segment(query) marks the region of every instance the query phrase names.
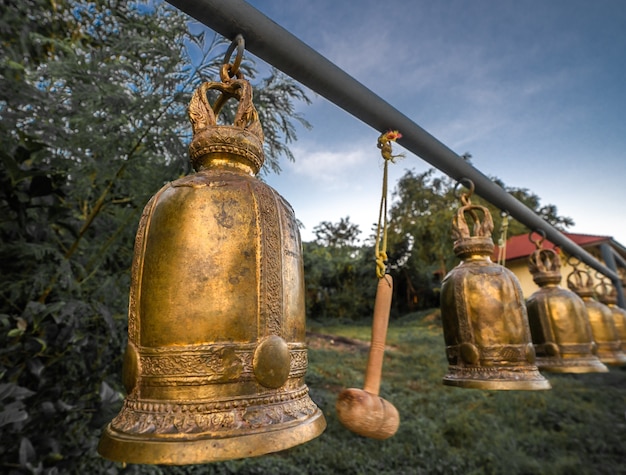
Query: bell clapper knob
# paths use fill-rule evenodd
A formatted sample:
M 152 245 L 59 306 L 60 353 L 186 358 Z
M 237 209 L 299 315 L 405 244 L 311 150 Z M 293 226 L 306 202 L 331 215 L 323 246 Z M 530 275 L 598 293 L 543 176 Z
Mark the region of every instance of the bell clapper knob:
M 389 402 L 379 396 L 380 384 L 385 345 L 393 288 L 391 276 L 387 274 L 379 280 L 377 288 L 372 326 L 372 336 L 363 389 L 351 388 L 343 390 L 338 397 L 336 405 L 337 414 L 340 421 L 347 429 L 359 435 L 381 440 L 388 438 L 395 434 L 399 426 L 400 419 L 397 409 Z

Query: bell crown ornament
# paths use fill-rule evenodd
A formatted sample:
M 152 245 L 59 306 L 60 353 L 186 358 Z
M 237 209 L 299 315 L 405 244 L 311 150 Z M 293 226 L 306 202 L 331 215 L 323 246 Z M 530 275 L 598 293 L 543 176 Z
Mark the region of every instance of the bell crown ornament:
M 148 201 L 140 220 L 135 243 L 129 299 L 128 343 L 124 359 L 123 378 L 127 394 L 120 412 L 105 429 L 97 451 L 106 458 L 125 463 L 182 465 L 257 456 L 298 445 L 318 436 L 326 427 L 324 416 L 310 397 L 304 378 L 308 364 L 306 344 L 303 263 L 299 231 L 292 208 L 275 190 L 253 177 L 263 164 L 263 134 L 252 101 L 251 87 L 231 64 L 222 67 L 222 83 L 205 83 L 195 92 L 188 110 L 195 135 L 188 150 L 196 172 L 165 185 Z M 225 101 L 232 98 L 239 102 L 234 125 L 217 125 L 216 116 Z M 210 89 L 221 93 L 212 107 L 206 97 Z
M 535 352 L 533 347 L 520 285 L 513 273 L 503 266 L 493 263 L 490 258 L 494 248 L 491 236 L 493 222 L 488 208 L 471 204 L 470 198 L 474 184 L 470 182 L 469 192 L 461 196 L 461 205 L 452 221 L 452 234 L 454 238 L 454 252 L 462 261 L 447 274 L 442 283 L 441 296 L 441 309 L 448 364 L 448 372 L 443 379 L 444 384 L 458 387 L 500 390 L 523 390 L 550 389 L 550 384 L 539 372 L 535 364 Z M 473 221 L 471 229 L 467 218 Z
M 264 162 L 263 143 L 263 134 L 257 111 L 252 102 L 252 88 L 248 81 L 240 77 L 223 82 L 208 82 L 201 85 L 195 92 L 189 105 L 188 112 L 193 130 L 193 138 L 189 147 L 189 153 L 194 170 L 199 171 L 209 168 L 212 164 L 225 162 L 231 165 L 239 165 L 249 169 L 250 174 L 256 175 L 260 170 Z M 217 125 L 217 117 L 226 100 L 233 98 L 240 102 L 232 125 Z M 207 93 L 212 90 L 220 91 L 221 95 L 213 107 L 208 100 Z
M 529 257 L 528 268 L 533 277 L 534 282 L 541 287 L 551 285 L 557 285 L 562 281 L 561 270 L 561 260 L 557 252 L 551 249 L 543 249 L 541 246 L 545 238 L 543 234 L 539 241 L 532 241 L 532 233 L 529 233 L 529 239 L 536 244 L 536 249 Z
M 594 284 L 593 278 L 588 271 L 580 269 L 574 263 L 574 268 L 567 278 L 567 284 L 570 289 L 580 296 L 591 299 L 595 297 Z
M 599 283 L 595 287 L 596 295 L 600 301 L 608 306 L 617 305 L 618 299 L 617 290 L 614 285 L 610 284 L 603 278 L 601 278 Z
M 494 249 L 494 244 L 492 238 L 492 232 L 494 228 L 493 220 L 491 215 L 487 208 L 480 206 L 471 204 L 470 197 L 473 190 L 473 183 L 470 187 L 472 191 L 468 194 L 462 194 L 460 199 L 462 204 L 453 218 L 451 232 L 454 240 L 453 249 L 456 256 L 462 259 L 491 256 Z M 470 216 L 473 222 L 471 231 L 466 218 L 466 214 Z M 482 219 L 479 217 L 482 213 Z
M 552 372 L 567 373 L 608 372 L 608 368 L 595 356 L 596 346 L 593 337 L 586 308 L 582 299 L 573 292 L 560 286 L 561 276 L 561 257 L 555 250 L 540 248 L 546 236 L 540 231 L 540 239 L 533 240 L 533 233 L 529 233 L 529 239 L 536 245 L 536 249 L 529 257 L 528 266 L 534 281 L 540 288 L 528 298 L 526 304 L 531 334 L 537 357 L 536 363 L 540 370 Z

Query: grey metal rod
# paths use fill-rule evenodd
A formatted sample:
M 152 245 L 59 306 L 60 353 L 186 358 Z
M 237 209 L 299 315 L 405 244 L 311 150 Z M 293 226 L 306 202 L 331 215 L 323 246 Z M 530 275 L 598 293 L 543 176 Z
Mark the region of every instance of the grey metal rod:
M 605 263 L 609 268 L 617 273 L 617 267 L 616 260 L 615 256 L 619 256 L 610 246 L 607 242 L 602 242 L 600 246 L 602 257 Z M 616 290 L 617 298 L 617 302 L 618 306 L 624 308 L 626 304 L 624 293 L 621 285 L 613 284 Z
M 547 239 L 611 279 L 615 283 L 619 282 L 619 276 L 553 227 L 438 140 L 359 82 L 283 28 L 244 1 L 240 0 L 167 0 L 171 4 L 230 40 L 240 33 L 245 39 L 246 49 L 332 102 L 381 133 L 390 129 L 399 130 L 404 137 L 397 142 L 457 181 L 467 177 L 473 182 L 477 194 L 505 211 L 532 230 L 545 232 Z
M 619 261 L 620 266 L 626 269 L 626 261 L 618 252 L 613 249 L 611 249 L 612 254 L 614 258 L 618 263 Z

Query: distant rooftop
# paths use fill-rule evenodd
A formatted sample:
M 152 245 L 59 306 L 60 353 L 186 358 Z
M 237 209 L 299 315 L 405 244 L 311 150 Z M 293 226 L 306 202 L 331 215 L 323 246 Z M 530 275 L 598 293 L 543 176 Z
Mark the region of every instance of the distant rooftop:
M 536 248 L 535 244 L 530 241 L 527 233 L 522 235 L 514 236 L 508 239 L 506 245 L 506 261 L 523 258 L 527 258 Z M 575 243 L 584 248 L 605 242 L 610 241 L 618 247 L 623 249 L 623 247 L 616 242 L 609 236 L 601 236 L 584 234 L 568 233 L 562 233 Z M 542 243 L 542 248 L 547 249 L 554 249 L 556 246 L 547 239 Z M 494 260 L 498 257 L 499 247 L 496 245 L 493 256 Z M 538 234 L 534 234 L 533 239 L 539 238 Z

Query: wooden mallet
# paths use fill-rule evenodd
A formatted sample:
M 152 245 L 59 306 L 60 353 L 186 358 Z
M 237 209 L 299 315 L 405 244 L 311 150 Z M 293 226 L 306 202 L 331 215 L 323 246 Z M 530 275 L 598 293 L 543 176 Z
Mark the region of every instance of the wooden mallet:
M 345 427 L 356 434 L 376 439 L 382 440 L 394 435 L 399 426 L 399 413 L 393 405 L 384 399 L 378 396 L 379 392 L 386 337 L 393 289 L 392 278 L 387 274 L 379 280 L 376 293 L 372 329 L 371 344 L 368 359 L 363 389 L 352 388 L 346 389 L 339 394 L 336 404 L 338 418 Z

